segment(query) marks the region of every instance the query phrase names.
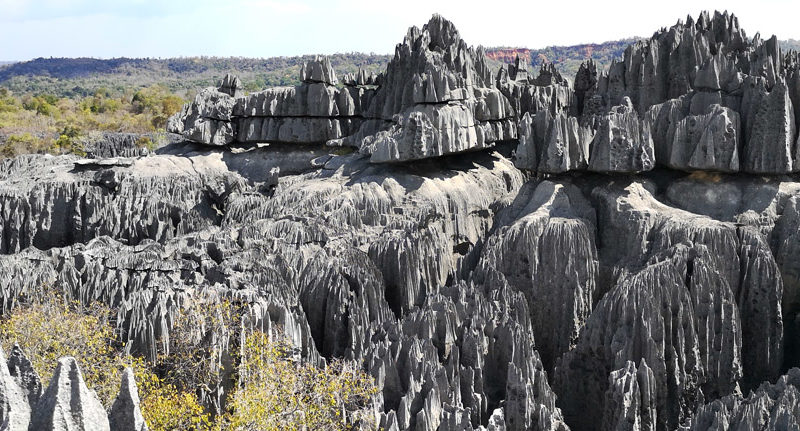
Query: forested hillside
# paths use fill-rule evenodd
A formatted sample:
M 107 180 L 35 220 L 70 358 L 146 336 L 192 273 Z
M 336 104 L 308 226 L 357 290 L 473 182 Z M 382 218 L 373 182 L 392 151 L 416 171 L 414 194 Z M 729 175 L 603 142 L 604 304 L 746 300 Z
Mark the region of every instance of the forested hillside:
M 125 58 L 105 59 L 83 58 L 39 58 L 29 61 L 5 64 L 0 61 L 0 84 L 15 93 L 51 94 L 60 97 L 70 98 L 91 96 L 99 89 L 109 90 L 113 93 L 121 94 L 134 88 L 141 88 L 159 84 L 184 97 L 198 88 L 213 85 L 227 73 L 233 73 L 239 76 L 246 90 L 254 91 L 269 86 L 293 85 L 298 82 L 297 73 L 301 64 L 314 56 L 306 55 L 293 57 L 277 57 L 260 59 L 246 58 L 191 57 L 168 59 L 147 59 Z M 608 64 L 612 59 L 621 57 L 625 48 L 634 38 L 597 44 L 551 47 L 541 49 L 515 48 L 487 48 L 487 54 L 496 66 L 514 61 L 516 55 L 531 62 L 531 68 L 537 68 L 545 61 L 554 62 L 565 77 L 572 78 L 581 62 L 590 57 L 602 67 Z M 390 57 L 386 55 L 353 53 L 333 54 L 329 58 L 338 75 L 357 71 L 361 68 L 376 74 L 384 69 Z
M 226 58 L 208 57 L 193 57 L 169 59 L 139 59 L 127 58 L 105 59 L 81 58 L 41 58 L 0 67 L 0 84 L 15 93 L 47 93 L 62 97 L 86 96 L 93 95 L 98 88 L 108 89 L 114 93 L 123 93 L 128 89 L 146 87 L 156 84 L 162 85 L 177 93 L 194 93 L 196 89 L 216 84 L 226 73 L 233 73 L 239 76 L 247 90 L 257 90 L 269 86 L 292 85 L 298 83 L 298 71 L 301 64 L 314 56 L 307 55 L 294 57 L 277 57 L 262 59 L 231 57 Z M 331 55 L 330 59 L 337 73 L 357 72 L 360 68 L 377 73 L 384 68 L 389 59 L 388 55 L 346 53 Z

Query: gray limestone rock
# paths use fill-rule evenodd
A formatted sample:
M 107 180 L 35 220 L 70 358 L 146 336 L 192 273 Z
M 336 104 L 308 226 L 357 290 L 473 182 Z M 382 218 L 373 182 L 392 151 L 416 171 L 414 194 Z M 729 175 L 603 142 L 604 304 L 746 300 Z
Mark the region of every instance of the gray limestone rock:
M 182 111 L 169 119 L 167 130 L 182 135 L 186 140 L 207 145 L 223 146 L 238 143 L 262 143 L 321 144 L 331 140 L 339 140 L 358 131 L 364 118 L 364 112 L 376 90 L 360 86 L 335 87 L 336 78 L 328 58 L 318 59 L 304 63 L 300 70 L 302 84 L 295 87 L 276 87 L 246 95 L 240 90 L 241 84 L 238 79 L 229 75 L 222 82 L 219 89 L 210 88 L 201 91 L 192 103 L 185 105 Z
M 380 84 L 380 80 L 379 76 L 373 73 L 368 74 L 364 69 L 359 68 L 358 73 L 347 73 L 342 77 L 341 81 L 345 86 L 349 86 L 353 87 L 358 86 L 376 86 Z
M 359 128 L 361 121 L 356 118 L 341 118 L 311 117 L 307 118 L 285 117 L 246 117 L 238 119 L 236 123 L 238 132 L 237 142 L 246 143 L 257 143 L 261 142 L 303 144 L 322 144 L 330 140 L 338 139 L 351 134 Z
M 743 153 L 743 170 L 752 173 L 784 173 L 798 171 L 798 153 L 793 105 L 785 81 L 781 80 L 768 90 L 766 78 L 749 77 L 745 81 L 742 108 L 745 142 Z
M 583 114 L 585 103 L 588 100 L 593 96 L 597 86 L 597 67 L 593 61 L 594 60 L 589 59 L 580 65 L 574 81 L 574 88 L 578 113 L 579 115 Z
M 0 161 L 0 310 L 4 315 L 41 292 L 41 285 L 55 286 L 70 300 L 102 303 L 113 309 L 115 329 L 128 353 L 151 358 L 168 352 L 174 318 L 192 304 L 236 303 L 242 317 L 227 331 L 197 326 L 195 336 L 210 341 L 221 380 L 199 391 L 208 412 L 223 413 L 233 380 L 222 364 L 236 355 L 230 333 L 283 332 L 292 346 L 292 358 L 319 365 L 336 358 L 355 361 L 375 379 L 379 392 L 371 402 L 376 424 L 386 429 L 589 430 L 707 428 L 779 429 L 796 425 L 796 369 L 779 378 L 800 359 L 800 186 L 797 181 L 798 56 L 781 54 L 775 39 L 746 38 L 732 14 L 703 14 L 634 44 L 604 73 L 589 61 L 582 65 L 573 87 L 548 64 L 535 77 L 519 62 L 494 74 L 482 50 L 468 47 L 451 23 L 436 15 L 423 29 L 412 28 L 384 74 L 348 76 L 335 88 L 335 74 L 325 58 L 308 62 L 301 70 L 303 84 L 242 95 L 239 81 L 228 75 L 218 88 L 205 89 L 170 122 L 170 130 L 195 143 L 170 144 L 143 158 L 132 150 L 129 138 L 116 137 L 93 149 L 92 157 L 29 155 Z M 144 429 L 129 371 L 109 418 L 83 384 L 76 363 L 65 358 L 44 394 L 30 362 L 16 346 L 5 364 L 0 413 L 14 423 L 31 411 L 35 429 Z
M 464 105 L 420 105 L 397 116 L 397 124 L 386 132 L 380 132 L 370 144 L 361 150 L 371 154 L 370 161 L 375 162 L 407 161 L 435 157 L 451 153 L 455 153 L 489 147 L 489 143 L 483 139 L 483 134 L 479 134 L 473 112 Z
M 186 140 L 214 146 L 223 146 L 233 142 L 236 135 L 231 121 L 235 99 L 230 95 L 213 88 L 206 88 L 197 94 L 193 103 L 186 104 L 179 113 L 169 119 L 167 127 L 168 132 L 182 135 Z
M 722 373 L 718 382 L 735 385 L 740 368 L 735 340 L 740 338 L 732 292 L 726 284 L 704 288 L 717 290 L 698 295 L 718 302 L 732 314 L 722 331 L 712 331 L 708 335 L 715 344 L 725 344 L 727 350 L 719 367 L 715 356 L 707 359 L 700 350 L 702 335 L 697 332 L 700 323 L 695 321 L 708 314 L 706 310 L 696 310 L 689 286 L 685 285 L 690 268 L 694 271 L 710 263 L 708 257 L 691 260 L 695 250 L 707 254 L 705 248 L 693 249 L 678 247 L 669 252 L 675 254 L 655 258 L 664 260 L 652 263 L 639 272 L 624 277 L 599 303 L 583 331 L 575 349 L 564 356 L 556 371 L 556 386 L 565 416 L 574 429 L 592 429 L 599 418 L 610 426 L 620 421 L 620 416 L 628 414 L 616 404 L 617 396 L 606 397 L 606 393 L 616 394 L 620 376 L 607 374 L 624 367 L 627 363 L 645 361 L 655 377 L 648 385 L 652 399 L 640 407 L 648 411 L 652 405 L 656 413 L 650 419 L 653 428 L 661 430 L 673 429 L 693 411 L 701 396 L 700 385 L 706 378 L 706 372 Z M 703 303 L 703 308 L 714 310 L 714 305 Z M 713 273 L 713 266 L 705 271 Z
M 243 93 L 242 88 L 242 84 L 239 78 L 231 74 L 226 74 L 222 81 L 219 84 L 219 91 L 235 98 L 240 97 Z
M 15 344 L 12 349 L 7 362 L 8 369 L 11 377 L 22 391 L 28 406 L 35 406 L 42 394 L 42 386 L 40 378 L 34 369 L 33 365 L 24 353 L 19 345 Z
M 671 168 L 690 170 L 704 170 L 728 172 L 735 172 L 739 170 L 740 125 L 739 116 L 735 111 L 716 105 L 711 105 L 705 114 L 696 116 L 690 115 L 680 121 L 676 126 L 672 147 L 672 153 L 668 163 Z
M 532 117 L 527 112 L 523 116 L 518 126 L 519 142 L 516 154 L 515 166 L 537 172 L 554 174 L 587 169 L 589 164 L 589 147 L 594 135 L 591 130 L 580 125 L 577 117 L 568 117 L 563 112 L 552 117 L 548 111 L 542 111 Z
M 28 360 L 22 353 L 16 344 L 8 361 L 0 348 L 0 429 L 25 431 L 34 430 L 131 430 L 144 431 L 148 429 L 139 409 L 139 400 L 132 370 L 127 368 L 122 375 L 122 383 L 120 392 L 108 415 L 94 392 L 86 387 L 76 361 L 69 357 L 62 358 L 46 391 L 42 394 L 39 379 Z
M 525 294 L 531 314 L 533 329 L 539 351 L 546 369 L 551 370 L 556 360 L 573 346 L 585 321 L 591 313 L 596 288 L 598 267 L 595 240 L 596 233 L 594 211 L 577 188 L 570 184 L 546 182 L 525 184 L 511 205 L 498 215 L 498 224 L 486 243 L 481 262 L 503 273 L 511 286 Z
M 126 166 L 103 166 L 106 162 L 85 165 L 77 172 L 73 169 L 76 160 L 64 157 L 45 162 L 46 158 L 31 155 L 31 166 L 18 165 L 12 160 L 6 160 L 0 170 L 4 171 L 0 201 L 5 209 L 0 221 L 5 228 L 0 238 L 0 252 L 11 253 L 32 245 L 42 249 L 63 246 L 77 242 L 84 242 L 101 235 L 110 235 L 136 243 L 146 239 L 162 240 L 218 223 L 220 216 L 216 210 L 229 192 L 242 178 L 231 172 L 218 154 L 193 157 L 159 156 L 126 161 Z M 27 169 L 26 177 L 19 175 L 22 169 Z
M 312 60 L 308 61 L 303 64 L 300 70 L 300 81 L 308 83 L 321 83 L 329 85 L 336 85 L 338 81 L 335 73 L 328 57 L 317 56 Z
M 82 141 L 83 150 L 86 152 L 86 157 L 91 158 L 134 157 L 147 156 L 150 152 L 150 150 L 143 144 L 142 138 L 150 139 L 150 142 L 155 142 L 156 136 L 143 136 L 138 134 L 128 133 L 122 133 L 104 132 L 96 134 L 92 133 Z
M 516 115 L 506 96 L 496 89 L 483 50 L 468 47 L 451 22 L 436 14 L 422 29 L 415 27 L 410 29 L 403 43 L 397 47 L 394 58 L 390 61 L 382 83 L 365 112 L 366 117 L 382 119 L 388 123 L 376 131 L 365 125 L 362 130 L 345 140 L 345 144 L 358 147 L 362 153 L 370 154 L 372 163 L 395 162 L 431 158 L 490 147 L 496 142 L 516 139 Z
M 782 57 L 775 36 L 765 41 L 758 36 L 749 40 L 734 15 L 716 12 L 713 16 L 704 11 L 696 21 L 690 17 L 672 27 L 655 33 L 650 39 L 635 43 L 626 50 L 623 61 L 612 63 L 609 70 L 598 75 L 588 63 L 576 76 L 576 97 L 580 100 L 578 110 L 586 120 L 598 114 L 598 106 L 611 107 L 630 99 L 635 111 L 651 124 L 657 164 L 677 169 L 735 172 L 740 170 L 760 174 L 782 174 L 797 171 L 798 148 L 797 143 L 797 77 L 792 57 Z
M 140 409 L 139 404 L 139 397 L 137 387 L 134 378 L 133 370 L 127 367 L 122 374 L 120 391 L 113 403 L 109 415 L 109 421 L 111 429 L 122 431 L 147 431 L 148 428 Z
M 98 399 L 95 393 L 87 388 L 80 370 L 74 358 L 66 357 L 60 360 L 49 385 L 34 409 L 31 421 L 31 429 L 47 431 L 89 430 L 110 430 L 109 421 L 104 408 Z
M 31 408 L 29 404 L 27 395 L 23 389 L 18 385 L 17 381 L 9 371 L 5 355 L 1 347 L 0 350 L 0 428 L 12 431 L 27 431 L 31 418 Z
M 601 74 L 591 92 L 602 95 L 608 105 L 612 106 L 621 103 L 623 97 L 629 97 L 639 113 L 643 114 L 652 106 L 683 95 L 694 89 L 713 90 L 717 89 L 732 90 L 739 77 L 735 76 L 741 69 L 731 69 L 731 63 L 739 65 L 739 56 L 747 58 L 753 49 L 752 45 L 761 43 L 756 41 L 751 44 L 740 27 L 737 19 L 733 14 L 715 12 L 713 16 L 703 11 L 696 21 L 690 17 L 669 28 L 655 33 L 650 39 L 634 43 L 625 52 L 624 59 L 612 65 L 608 71 Z
M 638 367 L 631 361 L 626 362 L 625 367 L 610 373 L 609 378 L 609 387 L 606 393 L 606 411 L 603 415 L 603 423 L 601 429 L 611 431 L 656 430 L 657 415 L 654 390 L 656 386 L 655 377 L 652 370 L 648 366 L 643 358 Z
M 541 111 L 546 111 L 555 116 L 563 112 L 573 115 L 577 112 L 578 105 L 575 95 L 568 82 L 562 78 L 552 64 L 543 64 L 537 77 L 518 73 L 513 77 L 503 67 L 498 73 L 496 80 L 497 87 L 508 100 L 519 118 L 527 112 L 532 116 Z
M 596 117 L 597 124 L 596 131 L 590 145 L 589 170 L 594 172 L 613 173 L 631 173 L 651 170 L 655 164 L 654 146 L 649 124 L 645 121 L 641 121 L 628 100 L 625 104 L 613 108 L 611 112 Z
M 688 417 L 703 397 L 713 398 L 732 393 L 737 387 L 752 388 L 760 381 L 777 377 L 779 369 L 773 359 L 783 356 L 782 287 L 778 268 L 762 234 L 751 228 L 739 228 L 666 206 L 654 199 L 648 186 L 632 183 L 620 195 L 604 187 L 594 188 L 593 201 L 598 212 L 600 271 L 614 286 L 600 301 L 582 331 L 575 349 L 565 354 L 556 368 L 555 387 L 568 422 L 574 429 L 590 429 L 591 423 L 581 421 L 587 417 L 598 417 L 619 411 L 618 407 L 609 408 L 602 400 L 610 385 L 606 374 L 624 367 L 626 361 L 638 362 L 643 359 L 654 372 L 657 416 L 656 429 L 672 429 Z M 598 406 L 587 415 L 586 408 L 576 406 Z M 666 328 L 681 328 L 681 331 L 663 332 Z M 689 194 L 680 196 L 685 200 L 696 200 Z
M 233 116 L 246 118 L 259 117 L 286 117 L 293 118 L 297 117 L 324 118 L 359 117 L 374 91 L 368 89 L 348 87 L 341 89 L 320 83 L 307 83 L 294 87 L 276 87 L 252 93 L 246 96 L 237 98 L 233 111 Z
M 740 168 L 740 149 L 743 141 L 741 124 L 739 114 L 732 109 L 715 104 L 708 105 L 705 112 L 695 115 L 691 114 L 691 108 L 696 100 L 702 97 L 702 92 L 691 96 L 668 101 L 650 108 L 646 115 L 646 120 L 649 124 L 654 143 L 657 163 L 674 169 L 691 171 L 700 170 L 727 172 L 738 172 Z
M 706 431 L 728 429 L 758 429 L 775 430 L 794 429 L 800 426 L 800 392 L 797 387 L 800 383 L 800 369 L 792 368 L 775 383 L 764 382 L 755 392 L 751 392 L 746 398 L 736 394 L 721 398 L 699 407 L 691 419 L 681 426 L 679 430 Z

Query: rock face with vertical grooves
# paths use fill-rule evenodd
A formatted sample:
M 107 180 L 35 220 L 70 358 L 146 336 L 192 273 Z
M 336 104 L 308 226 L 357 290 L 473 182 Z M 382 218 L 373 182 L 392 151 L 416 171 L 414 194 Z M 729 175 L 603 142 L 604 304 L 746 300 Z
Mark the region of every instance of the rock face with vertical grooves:
M 47 389 L 42 393 L 38 376 L 31 366 L 30 362 L 19 347 L 15 345 L 7 361 L 1 348 L 0 351 L 0 423 L 3 429 L 12 431 L 45 430 L 59 431 L 76 430 L 126 430 L 147 431 L 147 426 L 139 408 L 139 400 L 132 370 L 127 368 L 122 374 L 122 382 L 120 392 L 108 415 L 94 392 L 87 388 L 76 360 L 70 357 L 61 358 Z
M 142 415 L 139 405 L 139 397 L 137 387 L 134 378 L 133 370 L 127 367 L 122 374 L 120 390 L 119 394 L 113 403 L 109 415 L 109 422 L 111 429 L 123 431 L 147 431 L 148 428 Z
M 110 430 L 109 422 L 104 408 L 94 392 L 88 389 L 75 359 L 67 357 L 59 360 L 59 364 L 54 373 L 52 380 L 35 407 L 32 415 L 31 428 L 45 431 L 78 430 Z
M 9 366 L 2 348 L 0 348 L 0 423 L 4 429 L 11 430 L 27 430 L 31 419 L 31 408 L 28 397 L 25 391 L 19 384 L 9 370 Z
M 132 151 L 130 143 L 109 139 L 88 157 L 28 155 L 0 161 L 0 311 L 5 315 L 49 285 L 81 303 L 103 302 L 115 311 L 115 328 L 129 353 L 152 359 L 166 352 L 174 318 L 194 303 L 235 302 L 241 311 L 236 330 L 285 334 L 296 358 L 318 366 L 336 358 L 354 361 L 376 380 L 374 425 L 383 429 L 564 430 L 784 429 L 797 425 L 797 382 L 800 351 L 800 183 L 797 178 L 800 81 L 797 53 L 782 54 L 775 39 L 747 38 L 733 14 L 704 13 L 636 43 L 605 72 L 586 61 L 571 84 L 549 63 L 535 73 L 519 62 L 494 72 L 480 49 L 471 49 L 448 20 L 436 15 L 423 28 L 411 28 L 384 73 L 341 76 L 342 85 L 325 57 L 306 63 L 299 71 L 301 85 L 244 94 L 240 80 L 227 75 L 217 88 L 204 89 L 168 125 L 182 139 L 146 154 Z M 45 391 L 20 346 L 0 366 L 0 416 L 21 429 L 145 429 L 130 372 L 124 374 L 119 396 L 107 415 L 82 381 L 75 360 L 65 359 Z M 227 377 L 201 390 L 207 411 L 223 414 L 231 383 Z M 198 336 L 216 339 L 220 356 L 236 344 L 229 336 L 198 327 Z
M 653 372 L 643 358 L 638 366 L 631 361 L 627 361 L 624 367 L 610 373 L 609 378 L 609 387 L 606 393 L 606 403 L 601 430 L 656 430 L 657 414 L 653 390 L 656 385 Z
M 581 126 L 577 118 L 568 116 L 562 112 L 553 116 L 547 111 L 541 111 L 532 117 L 526 112 L 520 121 L 518 130 L 519 138 L 515 163 L 518 167 L 542 173 L 555 174 L 578 170 L 584 170 L 588 169 L 589 151 L 590 145 L 594 136 L 590 128 Z
M 299 73 L 301 84 L 294 87 L 279 87 L 245 95 L 241 90 L 241 84 L 238 78 L 230 75 L 226 76 L 217 88 L 208 88 L 201 91 L 192 103 L 185 105 L 181 112 L 170 118 L 167 127 L 168 131 L 179 134 L 189 141 L 215 146 L 222 146 L 234 143 L 264 143 L 319 144 L 354 134 L 362 123 L 365 110 L 375 91 L 364 84 L 338 88 L 336 75 L 327 57 L 319 57 L 303 64 Z
M 501 271 L 512 286 L 523 293 L 528 301 L 534 333 L 543 362 L 548 370 L 552 370 L 555 360 L 572 347 L 585 321 L 591 313 L 598 275 L 597 252 L 595 242 L 596 232 L 594 211 L 576 186 L 545 181 L 538 184 L 532 183 L 526 184 L 509 207 L 498 215 L 500 225 L 486 242 L 481 264 Z
M 744 399 L 741 395 L 730 395 L 701 406 L 687 423 L 679 428 L 682 430 L 701 431 L 724 429 L 792 429 L 800 426 L 800 412 L 798 404 L 800 400 L 800 392 L 797 388 L 800 384 L 800 368 L 791 368 L 787 374 L 783 375 L 773 384 L 766 382 Z
M 361 152 L 371 154 L 370 162 L 398 162 L 436 157 L 491 147 L 496 142 L 516 139 L 516 113 L 505 95 L 497 89 L 482 48 L 474 49 L 464 42 L 452 23 L 437 15 L 421 28 L 411 27 L 402 44 L 397 46 L 394 57 L 387 67 L 383 84 L 377 91 L 366 112 L 367 117 L 385 122 L 380 131 L 371 135 L 372 125 L 364 125 L 356 136 L 346 141 L 360 148 Z
M 692 171 L 701 170 L 723 172 L 737 172 L 741 169 L 739 152 L 743 141 L 740 116 L 736 111 L 718 104 L 707 105 L 704 112 L 695 115 L 691 114 L 693 97 L 683 97 L 650 107 L 646 115 L 647 121 L 651 126 L 651 132 L 654 142 L 656 160 L 674 169 Z M 694 98 L 701 98 L 699 94 Z
M 628 98 L 624 98 L 621 105 L 613 107 L 610 112 L 596 116 L 593 120 L 596 125 L 596 132 L 590 145 L 589 170 L 596 172 L 609 173 L 626 173 L 647 171 L 652 169 L 655 163 L 654 148 L 649 124 L 640 120 Z
M 575 349 L 566 354 L 557 366 L 555 383 L 567 421 L 574 429 L 591 429 L 592 421 L 582 422 L 586 417 L 603 417 L 603 397 L 609 389 L 608 373 L 624 367 L 627 360 L 636 363 L 644 360 L 655 376 L 656 429 L 673 429 L 692 414 L 700 401 L 732 393 L 737 386 L 747 389 L 778 376 L 783 355 L 782 284 L 778 269 L 769 247 L 755 228 L 735 226 L 665 206 L 653 198 L 650 185 L 633 182 L 623 189 L 618 186 L 594 188 L 593 197 L 596 201 L 600 231 L 600 266 L 614 286 L 602 298 L 588 320 Z M 587 404 L 592 414 L 586 415 Z
M 590 125 L 595 134 L 588 162 L 590 170 L 601 172 L 633 172 L 650 170 L 656 165 L 687 171 L 747 172 L 757 174 L 784 174 L 798 171 L 798 104 L 800 100 L 796 54 L 782 55 L 776 39 L 747 38 L 734 15 L 716 12 L 713 16 L 704 12 L 696 21 L 690 17 L 668 29 L 662 29 L 649 39 L 630 45 L 621 61 L 614 61 L 607 71 L 599 71 L 591 61 L 582 65 L 575 79 L 573 106 L 562 115 L 579 118 L 582 125 Z M 552 174 L 553 168 L 539 159 L 531 162 L 530 154 L 547 154 L 553 146 L 553 142 L 537 143 L 536 150 L 527 149 L 531 144 L 523 137 L 526 121 L 524 117 L 520 126 L 520 168 Z M 568 170 L 585 170 L 578 163 Z M 570 139 L 563 139 L 560 147 L 565 147 Z M 501 76 L 504 81 L 509 79 L 507 71 Z

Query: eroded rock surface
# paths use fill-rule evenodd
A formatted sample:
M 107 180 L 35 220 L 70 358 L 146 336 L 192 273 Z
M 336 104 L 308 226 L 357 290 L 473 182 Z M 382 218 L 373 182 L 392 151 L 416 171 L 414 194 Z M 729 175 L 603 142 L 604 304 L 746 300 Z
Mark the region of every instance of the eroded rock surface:
M 244 94 L 240 80 L 227 75 L 217 88 L 204 89 L 169 124 L 184 139 L 145 154 L 111 139 L 87 157 L 28 155 L 0 162 L 0 309 L 7 314 L 44 285 L 60 288 L 68 299 L 106 304 L 114 310 L 116 329 L 130 353 L 152 358 L 168 349 L 174 318 L 199 300 L 212 305 L 233 300 L 242 311 L 240 331 L 280 332 L 290 339 L 295 357 L 318 365 L 337 357 L 355 361 L 377 381 L 374 424 L 385 429 L 601 430 L 745 429 L 782 429 L 796 424 L 796 367 L 800 360 L 800 183 L 797 176 L 800 85 L 797 54 L 782 55 L 775 39 L 747 38 L 732 14 L 703 14 L 632 45 L 606 72 L 585 62 L 572 84 L 548 64 L 533 74 L 520 62 L 493 72 L 481 50 L 468 47 L 450 22 L 439 16 L 410 30 L 383 74 L 337 76 L 324 57 L 301 67 L 300 85 Z M 0 414 L 14 424 L 30 421 L 41 429 L 145 429 L 129 372 L 109 416 L 99 409 L 73 361 L 64 360 L 46 391 L 17 346 L 0 365 Z M 223 412 L 228 383 L 221 381 L 201 394 L 209 412 Z M 228 354 L 230 335 L 214 334 L 221 354 Z

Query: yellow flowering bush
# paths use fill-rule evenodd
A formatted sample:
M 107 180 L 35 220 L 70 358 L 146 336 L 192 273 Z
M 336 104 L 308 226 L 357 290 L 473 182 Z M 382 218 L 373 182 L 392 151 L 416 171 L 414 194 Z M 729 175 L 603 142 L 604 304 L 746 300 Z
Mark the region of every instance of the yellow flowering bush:
M 161 378 L 147 368 L 136 369 L 135 376 L 140 394 L 140 407 L 150 430 L 156 431 L 179 430 L 189 430 L 202 431 L 218 429 L 212 421 L 210 416 L 198 401 L 197 396 L 191 392 L 179 390 L 176 386 Z
M 100 304 L 85 305 L 65 298 L 63 292 L 45 287 L 25 298 L 0 320 L 0 342 L 6 350 L 19 342 L 46 386 L 61 356 L 73 356 L 78 361 L 88 387 L 95 390 L 105 406 L 110 407 L 119 390 L 121 371 L 126 367 L 133 368 L 139 392 L 142 413 L 152 431 L 182 430 L 213 431 L 224 429 L 268 431 L 273 430 L 344 430 L 369 427 L 374 421 L 370 407 L 377 390 L 373 379 L 351 362 L 335 361 L 321 368 L 299 360 L 292 353 L 291 346 L 280 333 L 273 338 L 261 332 L 254 332 L 241 339 L 241 309 L 236 305 L 213 296 L 198 296 L 177 316 L 172 325 L 168 352 L 160 352 L 154 363 L 123 354 L 123 346 L 115 336 L 111 323 L 111 310 Z M 223 413 L 214 418 L 198 399 L 198 388 L 208 392 L 226 383 L 235 390 L 228 395 Z
M 17 342 L 23 349 L 42 379 L 43 385 L 47 385 L 57 365 L 58 358 L 65 356 L 74 356 L 79 363 L 87 385 L 96 391 L 104 405 L 109 406 L 119 390 L 119 371 L 124 365 L 118 353 L 118 345 L 108 321 L 110 314 L 108 309 L 101 306 L 82 307 L 77 303 L 69 302 L 53 291 L 47 291 L 39 300 L 16 308 L 0 322 L 0 336 L 4 350 L 8 351 Z
M 74 356 L 78 362 L 88 387 L 96 392 L 104 405 L 109 408 L 119 391 L 121 372 L 126 367 L 133 368 L 140 396 L 142 413 L 151 431 L 186 430 L 204 431 L 213 429 L 210 417 L 204 410 L 193 392 L 180 390 L 168 382 L 158 377 L 143 359 L 123 356 L 121 343 L 116 339 L 109 321 L 111 314 L 107 307 L 97 304 L 86 306 L 76 301 L 68 301 L 56 290 L 45 287 L 30 298 L 36 298 L 17 307 L 0 321 L 0 341 L 7 352 L 15 343 L 19 343 L 42 379 L 43 385 L 47 385 L 57 365 L 57 359 L 64 356 Z
M 270 340 L 269 336 L 260 332 L 254 332 L 246 338 L 239 369 L 240 389 L 233 395 L 228 423 L 230 429 L 243 430 L 296 430 L 305 429 L 328 430 L 351 430 L 356 424 L 368 425 L 370 421 L 369 403 L 377 391 L 373 379 L 351 362 L 335 361 L 322 368 L 293 360 L 290 347 L 284 340 Z

